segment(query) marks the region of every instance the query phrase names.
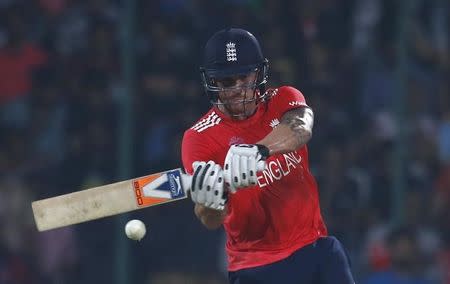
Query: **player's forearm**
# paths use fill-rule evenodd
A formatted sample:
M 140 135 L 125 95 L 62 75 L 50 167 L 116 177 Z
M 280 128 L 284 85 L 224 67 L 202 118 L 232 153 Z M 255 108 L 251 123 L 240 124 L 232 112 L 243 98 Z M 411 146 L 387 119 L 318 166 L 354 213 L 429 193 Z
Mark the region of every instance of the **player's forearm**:
M 307 130 L 303 130 L 295 132 L 291 130 L 289 126 L 284 124 L 280 124 L 268 135 L 256 144 L 261 144 L 266 146 L 269 150 L 270 155 L 285 153 L 291 152 L 306 144 L 310 139 L 312 135 L 312 132 Z
M 270 155 L 291 152 L 306 144 L 312 136 L 313 118 L 313 113 L 311 109 L 305 106 L 304 108 L 300 108 L 289 111 L 282 117 L 281 123 L 270 132 L 267 136 L 256 144 L 260 144 L 265 145 L 269 150 Z
M 211 230 L 213 230 L 219 228 L 222 224 L 226 216 L 226 208 L 222 211 L 211 209 L 206 207 L 199 204 L 196 204 L 194 210 L 197 217 L 202 223 L 205 227 Z

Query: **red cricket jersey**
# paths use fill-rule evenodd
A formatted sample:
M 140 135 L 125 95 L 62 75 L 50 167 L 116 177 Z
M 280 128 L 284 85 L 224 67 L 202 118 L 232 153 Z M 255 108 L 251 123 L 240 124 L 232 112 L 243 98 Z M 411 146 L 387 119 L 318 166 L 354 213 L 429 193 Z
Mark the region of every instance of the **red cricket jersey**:
M 266 169 L 258 174 L 258 185 L 241 190 L 234 194 L 229 194 L 228 209 L 228 214 L 224 222 L 227 239 L 226 248 L 228 256 L 228 270 L 232 271 L 269 264 L 284 259 L 300 248 L 313 242 L 320 237 L 327 235 L 327 230 L 321 216 L 316 182 L 309 169 L 307 146 L 304 146 L 290 153 L 270 156 L 267 161 Z M 269 133 L 280 121 L 283 114 L 288 110 L 307 105 L 301 92 L 292 87 L 284 86 L 275 90 L 273 97 L 264 104 L 259 104 L 256 113 L 245 121 L 234 120 L 221 113 L 215 106 L 193 126 L 184 133 L 182 145 L 182 158 L 185 170 L 192 175 L 192 162 L 197 161 L 207 161 L 212 160 L 218 164 L 223 165 L 229 147 L 233 144 L 244 143 L 253 144 L 259 141 Z

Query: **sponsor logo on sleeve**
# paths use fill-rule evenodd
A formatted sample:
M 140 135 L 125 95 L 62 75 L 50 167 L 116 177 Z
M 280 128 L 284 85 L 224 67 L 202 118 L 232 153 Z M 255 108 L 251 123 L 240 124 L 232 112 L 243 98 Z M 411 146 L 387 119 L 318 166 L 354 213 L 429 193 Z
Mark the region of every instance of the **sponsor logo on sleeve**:
M 303 106 L 307 105 L 303 102 L 297 101 L 293 101 L 289 102 L 289 105 L 292 106 Z

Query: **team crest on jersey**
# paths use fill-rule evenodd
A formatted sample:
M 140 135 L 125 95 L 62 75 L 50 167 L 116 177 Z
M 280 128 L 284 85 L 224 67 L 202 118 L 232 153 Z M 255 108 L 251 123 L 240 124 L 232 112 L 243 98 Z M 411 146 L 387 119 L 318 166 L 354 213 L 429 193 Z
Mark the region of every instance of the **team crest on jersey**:
M 227 61 L 237 61 L 237 55 L 236 44 L 232 42 L 228 42 L 226 45 L 226 57 Z
M 221 121 L 221 118 L 213 111 L 205 118 L 199 121 L 193 126 L 190 128 L 198 132 L 202 132 L 207 129 L 216 125 Z
M 237 144 L 245 144 L 245 142 L 243 138 L 236 136 L 232 136 L 234 137 L 231 137 L 229 142 L 229 146 Z
M 280 121 L 276 118 L 272 120 L 269 125 L 271 126 L 269 127 L 275 128 L 279 123 L 280 125 Z

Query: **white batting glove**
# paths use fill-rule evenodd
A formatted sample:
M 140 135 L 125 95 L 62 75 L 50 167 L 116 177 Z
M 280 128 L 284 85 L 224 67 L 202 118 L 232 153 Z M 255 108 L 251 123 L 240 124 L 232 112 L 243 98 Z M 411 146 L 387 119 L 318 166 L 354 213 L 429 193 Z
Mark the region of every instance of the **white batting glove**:
M 265 167 L 265 161 L 269 154 L 269 150 L 266 146 L 257 144 L 237 144 L 231 146 L 225 159 L 224 168 L 224 176 L 226 184 L 231 192 L 234 193 L 240 188 L 256 185 L 257 183 L 257 172 L 262 171 Z
M 227 199 L 224 193 L 224 184 L 223 171 L 221 166 L 212 161 L 206 162 L 194 162 L 193 167 L 194 173 L 192 178 L 190 194 L 193 202 L 215 210 L 224 210 Z

